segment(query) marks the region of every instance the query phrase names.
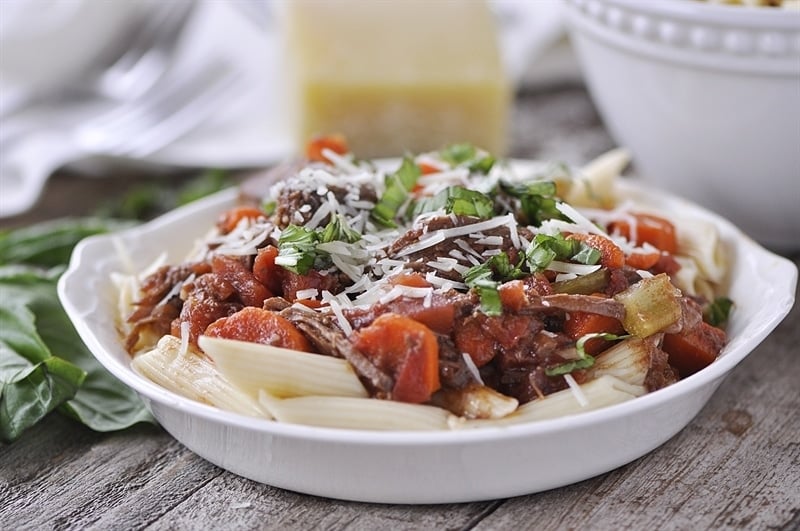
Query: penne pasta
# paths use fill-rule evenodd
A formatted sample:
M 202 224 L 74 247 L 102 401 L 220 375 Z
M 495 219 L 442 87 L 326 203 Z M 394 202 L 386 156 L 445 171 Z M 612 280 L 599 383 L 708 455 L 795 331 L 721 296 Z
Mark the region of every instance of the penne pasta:
M 262 390 L 259 394 L 259 400 L 264 408 L 270 411 L 276 420 L 281 422 L 333 428 L 380 430 L 442 430 L 448 428 L 448 421 L 452 414 L 445 410 L 434 406 L 411 404 L 370 398 L 319 396 L 310 396 L 282 399 L 272 396 Z
M 206 358 L 198 353 L 181 349 L 181 339 L 173 336 L 164 336 L 152 350 L 137 355 L 131 362 L 131 367 L 138 373 L 164 388 L 188 398 L 226 410 L 246 415 L 270 418 L 267 412 L 256 399 L 234 386 L 218 373 L 214 365 Z
M 340 396 L 345 397 L 366 397 L 367 393 L 350 364 L 343 359 L 322 355 L 302 352 L 255 343 L 205 336 L 200 336 L 198 345 L 213 359 L 221 373 L 228 379 L 255 397 L 259 390 L 264 390 L 273 395 L 281 398 L 312 395 Z
M 591 161 L 581 169 L 581 177 L 574 179 L 565 198 L 567 202 L 579 207 L 599 207 L 610 208 L 616 202 L 615 191 L 615 183 L 622 171 L 630 163 L 630 153 L 626 150 L 619 148 L 604 153 Z
M 499 419 L 468 420 L 457 424 L 458 427 L 473 428 L 510 425 L 556 418 L 593 410 L 623 402 L 644 394 L 646 390 L 643 386 L 629 384 L 613 376 L 605 375 L 581 385 L 581 390 L 587 402 L 586 406 L 582 406 L 571 389 L 567 389 L 554 393 L 520 406 L 516 412 L 506 417 Z
M 652 338 L 644 339 L 634 337 L 623 341 L 605 351 L 596 358 L 593 366 L 587 372 L 587 377 L 591 379 L 607 376 L 612 376 L 628 384 L 636 386 L 643 386 L 651 363 L 651 354 L 654 344 Z
M 433 397 L 433 403 L 445 408 L 457 415 L 469 419 L 480 419 L 484 418 L 491 419 L 504 417 L 514 412 L 517 408 L 519 403 L 517 399 L 504 395 L 489 387 L 482 385 L 475 385 L 462 389 L 448 389 L 442 390 Z
M 711 282 L 718 284 L 725 279 L 727 259 L 716 227 L 710 223 L 702 220 L 681 218 L 673 220 L 676 231 L 678 250 L 677 255 L 688 257 L 694 260 L 700 273 Z

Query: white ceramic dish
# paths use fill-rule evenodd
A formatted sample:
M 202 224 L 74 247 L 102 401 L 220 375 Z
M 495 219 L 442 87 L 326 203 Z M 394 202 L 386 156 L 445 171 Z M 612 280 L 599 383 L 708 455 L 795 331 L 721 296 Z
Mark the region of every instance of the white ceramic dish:
M 334 498 L 385 503 L 428 503 L 461 502 L 508 497 L 559 487 L 612 470 L 653 450 L 686 426 L 707 401 L 726 375 L 770 333 L 789 311 L 794 301 L 797 271 L 792 263 L 763 249 L 726 221 L 686 201 L 658 192 L 648 192 L 636 183 L 622 182 L 621 191 L 638 200 L 657 204 L 680 216 L 702 218 L 714 222 L 732 256 L 732 280 L 729 294 L 737 303 L 729 325 L 730 342 L 719 359 L 704 370 L 663 390 L 608 408 L 559 419 L 509 427 L 447 432 L 377 432 L 317 428 L 279 423 L 232 414 L 174 395 L 134 373 L 114 325 L 116 302 L 109 274 L 124 269 L 113 242 L 116 237 L 128 251 L 136 268 L 143 268 L 166 249 L 170 260 L 178 261 L 187 253 L 195 238 L 205 233 L 218 214 L 235 202 L 236 191 L 229 190 L 178 210 L 145 225 L 114 236 L 96 236 L 79 243 L 68 270 L 59 281 L 59 297 L 85 343 L 107 369 L 140 394 L 164 428 L 189 449 L 222 468 L 259 482 L 300 492 Z
M 568 0 L 564 3 L 570 35 L 590 93 L 616 143 L 631 149 L 640 177 L 682 196 L 688 197 L 726 217 L 758 241 L 784 250 L 800 250 L 800 210 L 796 205 L 800 192 L 800 10 L 718 5 L 690 0 Z

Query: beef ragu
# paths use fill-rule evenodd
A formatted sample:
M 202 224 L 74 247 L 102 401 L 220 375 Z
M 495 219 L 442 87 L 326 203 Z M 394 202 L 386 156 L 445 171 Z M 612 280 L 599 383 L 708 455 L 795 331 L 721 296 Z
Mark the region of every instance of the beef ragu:
M 665 218 L 624 205 L 602 210 L 587 193 L 573 206 L 563 201 L 585 176 L 554 176 L 546 170 L 520 175 L 503 162 L 470 145 L 454 145 L 437 152 L 407 157 L 390 171 L 354 157 L 340 139 L 320 138 L 312 142 L 306 164 L 296 164 L 256 202 L 237 207 L 220 216 L 214 231 L 186 263 L 163 266 L 142 281 L 128 324 L 126 344 L 132 355 L 153 349 L 153 338 L 168 335 L 182 338 L 189 355 L 205 358 L 203 346 L 208 337 L 243 341 L 342 359 L 347 361 L 369 397 L 400 402 L 438 406 L 461 418 L 496 418 L 513 415 L 519 406 L 567 389 L 580 395 L 582 385 L 604 376 L 636 372 L 629 383 L 649 392 L 668 385 L 712 363 L 725 343 L 725 331 L 703 317 L 720 303 L 676 281 L 681 253 L 673 224 Z M 633 357 L 623 363 L 604 361 L 609 355 Z

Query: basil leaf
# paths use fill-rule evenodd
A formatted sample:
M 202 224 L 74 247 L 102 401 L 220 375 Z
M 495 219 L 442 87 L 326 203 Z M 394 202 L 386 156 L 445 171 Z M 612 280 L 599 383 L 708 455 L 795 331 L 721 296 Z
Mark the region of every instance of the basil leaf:
M 4 394 L 0 398 L 0 406 L 7 426 L 29 426 L 38 421 L 47 412 L 58 407 L 60 411 L 79 420 L 95 431 L 111 431 L 125 428 L 137 422 L 153 420 L 136 393 L 120 382 L 97 362 L 82 342 L 59 302 L 56 290 L 57 280 L 64 268 L 45 270 L 28 266 L 0 266 L 0 345 L 1 365 L 10 370 L 2 372 Z M 56 382 L 60 387 L 48 395 L 30 393 L 32 385 L 50 385 L 42 382 Z M 36 398 L 42 402 L 22 404 L 10 401 L 20 397 Z M 71 385 L 79 386 L 73 397 L 64 403 Z M 31 365 L 27 373 L 20 368 L 21 359 Z M 75 376 L 78 370 L 85 374 L 85 379 L 80 383 Z M 66 364 L 74 365 L 77 369 L 69 369 Z
M 80 240 L 86 237 L 131 226 L 131 222 L 94 218 L 65 218 L 57 220 L 45 222 L 14 230 L 0 232 L 0 265 L 13 264 L 29 264 L 50 267 L 67 263 L 74 247 Z
M 576 255 L 580 249 L 581 243 L 577 240 L 567 239 L 561 233 L 553 236 L 539 233 L 534 238 L 526 252 L 526 260 L 532 272 L 539 271 L 546 269 L 553 260 L 566 260 L 571 258 Z
M 451 186 L 430 197 L 425 197 L 415 202 L 411 211 L 411 216 L 415 217 L 422 213 L 443 209 L 447 213 L 451 213 L 456 215 L 477 217 L 483 219 L 488 219 L 494 215 L 494 203 L 491 197 L 478 191 L 468 189 L 461 186 Z
M 499 181 L 500 190 L 511 196 L 519 199 L 520 205 L 519 209 L 515 214 L 519 221 L 524 224 L 539 226 L 544 221 L 548 219 L 565 219 L 563 215 L 556 207 L 558 200 L 556 196 L 557 189 L 554 181 L 536 181 L 520 184 L 514 184 L 503 181 Z
M 350 227 L 342 217 L 341 214 L 336 214 L 319 235 L 319 240 L 321 243 L 325 243 L 333 241 L 343 241 L 349 243 L 353 243 L 361 239 L 361 234 Z
M 578 263 L 588 265 L 595 265 L 600 261 L 601 257 L 600 251 L 592 247 L 587 245 L 583 242 L 580 242 L 580 250 L 570 258 L 571 260 Z
M 726 297 L 719 297 L 706 307 L 703 313 L 704 320 L 709 324 L 713 326 L 719 326 L 725 323 L 728 319 L 733 306 L 733 301 Z
M 568 374 L 576 370 L 584 369 L 592 367 L 596 359 L 585 351 L 585 345 L 587 341 L 596 338 L 600 338 L 607 341 L 614 341 L 624 339 L 631 337 L 630 335 L 618 335 L 610 333 L 592 333 L 581 336 L 577 341 L 575 347 L 579 358 L 556 366 L 545 369 L 546 376 L 555 376 Z
M 502 304 L 497 287 L 496 285 L 478 285 L 475 288 L 479 296 L 481 304 L 481 311 L 488 316 L 498 316 L 502 314 Z
M 548 376 L 556 376 L 568 374 L 576 370 L 589 368 L 594 365 L 595 360 L 592 356 L 587 354 L 584 357 L 561 364 L 557 366 L 545 369 L 545 374 Z
M 317 232 L 311 229 L 294 225 L 289 225 L 282 232 L 278 242 L 279 255 L 276 258 L 275 263 L 290 271 L 303 275 L 307 274 L 314 264 L 317 256 L 316 245 L 319 240 L 319 236 Z
M 460 165 L 472 160 L 476 157 L 477 151 L 473 145 L 466 143 L 459 143 L 455 144 L 451 144 L 440 150 L 439 155 L 442 160 L 454 166 Z
M 7 344 L 0 340 L 0 440 L 10 442 L 18 438 L 21 434 L 59 406 L 74 397 L 86 377 L 86 373 L 78 367 L 62 359 L 50 356 L 33 365 L 24 358 L 15 353 Z
M 371 218 L 380 225 L 388 227 L 396 227 L 395 219 L 399 214 L 400 209 L 406 201 L 410 191 L 414 188 L 421 173 L 420 169 L 411 158 L 405 157 L 398 171 L 386 177 L 386 188 L 380 199 L 371 212 Z

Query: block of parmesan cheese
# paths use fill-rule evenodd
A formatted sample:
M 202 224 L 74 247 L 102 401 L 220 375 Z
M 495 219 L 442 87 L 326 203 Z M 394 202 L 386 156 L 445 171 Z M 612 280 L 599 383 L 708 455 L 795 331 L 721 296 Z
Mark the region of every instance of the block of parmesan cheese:
M 334 0 L 295 0 L 286 4 L 286 23 L 291 94 L 298 141 L 302 146 L 312 135 L 338 133 L 345 135 L 353 152 L 363 158 L 387 156 L 438 149 L 449 143 L 469 142 L 499 155 L 507 151 L 507 130 L 510 89 L 500 56 L 496 24 L 487 5 L 479 1 L 445 0 L 428 1 Z

